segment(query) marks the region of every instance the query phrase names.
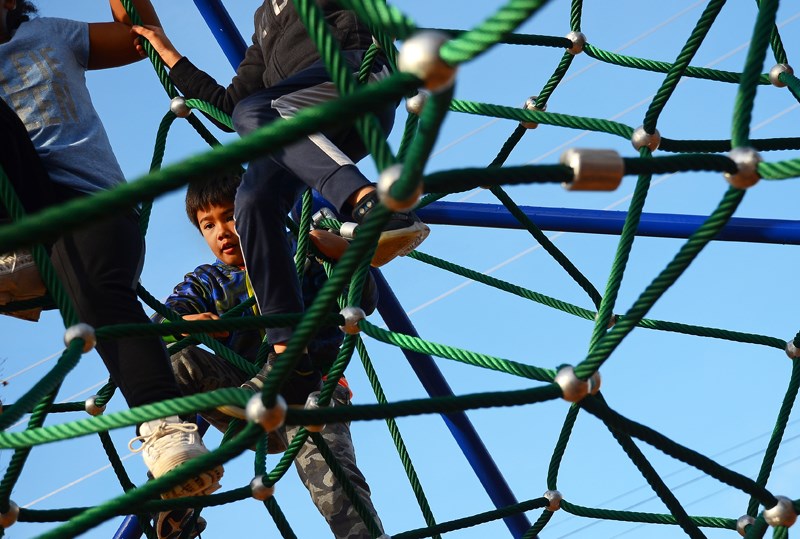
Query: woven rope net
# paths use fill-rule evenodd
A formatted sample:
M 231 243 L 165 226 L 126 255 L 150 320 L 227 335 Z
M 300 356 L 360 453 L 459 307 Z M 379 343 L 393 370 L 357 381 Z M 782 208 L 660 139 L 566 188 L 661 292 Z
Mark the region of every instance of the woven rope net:
M 54 232 L 143 203 L 142 234 L 147 232 L 149 201 L 197 179 L 226 171 L 333 124 L 354 123 L 379 171 L 401 164 L 399 179 L 388 189 L 389 199 L 404 201 L 424 192 L 417 205 L 419 211 L 447 195 L 481 187 L 491 193 L 517 222 L 563 269 L 584 295 L 584 308 L 416 250 L 409 258 L 592 323 L 594 327 L 583 357 L 568 365 L 502 358 L 384 329 L 365 319 L 358 324 L 361 333 L 347 335 L 322 391 L 320 403 L 327 404 L 339 379 L 354 358 L 362 363 L 376 395 L 376 404 L 287 411 L 286 424 L 308 425 L 339 421 L 385 420 L 426 526 L 409 530 L 386 530 L 395 538 L 432 537 L 525 513 L 535 518 L 523 537 L 545 536 L 557 509 L 585 519 L 671 525 L 675 533 L 704 538 L 704 529 L 717 528 L 761 538 L 773 526 L 773 537 L 787 537 L 793 505 L 767 488 L 800 383 L 800 367 L 795 363 L 800 337 L 787 339 L 648 318 L 652 307 L 728 224 L 753 183 L 800 177 L 800 159 L 770 161 L 768 151 L 800 149 L 800 138 L 752 139 L 750 126 L 758 87 L 775 86 L 800 100 L 800 81 L 792 74 L 776 22 L 778 0 L 759 1 L 746 59 L 739 73 L 692 66 L 692 61 L 726 2 L 710 0 L 674 61 L 656 61 L 609 52 L 581 34 L 582 0 L 573 0 L 563 36 L 516 33 L 548 3 L 541 0 L 510 0 L 475 28 L 427 34 L 436 68 L 432 75 L 406 68 L 393 39 L 406 43 L 426 33 L 407 15 L 379 0 L 340 0 L 368 24 L 377 40 L 357 78 L 349 72 L 313 0 L 293 0 L 341 94 L 339 99 L 300 112 L 294 118 L 268 126 L 240 140 L 220 145 L 195 113 L 185 118 L 213 149 L 172 165 L 161 167 L 168 132 L 178 117 L 168 111 L 159 127 L 150 173 L 121 187 L 26 217 L 6 176 L 0 173 L 0 195 L 16 221 L 0 229 L 0 252 L 30 245 L 47 289 L 68 328 L 79 323 L 39 241 Z M 659 432 L 658 425 L 639 424 L 614 410 L 599 387 L 599 372 L 629 335 L 645 331 L 668 332 L 772 348 L 792 362 L 781 406 L 774 413 L 774 427 L 755 478 L 744 475 Z M 69 342 L 57 364 L 0 415 L 0 448 L 14 450 L 0 487 L 0 514 L 12 514 L 11 494 L 32 449 L 42 445 L 97 433 L 119 479 L 119 493 L 98 506 L 48 510 L 20 509 L 16 527 L 32 521 L 54 523 L 42 537 L 73 537 L 119 515 L 143 515 L 171 507 L 208 506 L 232 503 L 252 497 L 249 484 L 190 500 L 159 500 L 158 494 L 203 469 L 255 451 L 255 469 L 267 485 L 279 483 L 302 444 L 311 437 L 349 493 L 375 538 L 380 532 L 319 435 L 302 430 L 275 464 L 267 465 L 265 434 L 259 423 L 248 423 L 238 434 L 224 437 L 220 447 L 158 479 L 134 486 L 107 432 L 157 418 L 228 405 L 246 406 L 249 394 L 236 387 L 88 418 L 80 417 L 43 427 L 48 414 L 84 412 L 85 402 L 54 404 L 59 389 L 81 358 L 84 342 L 79 336 Z M 564 419 L 560 433 L 552 439 L 541 437 L 537 443 L 553 448 L 546 476 L 528 479 L 545 493 L 515 504 L 447 521 L 437 520 L 396 423 L 397 417 L 455 413 L 483 408 L 533 405 L 547 401 L 562 402 Z M 167 327 L 153 324 L 95 327 L 97 339 L 185 332 L 193 335 L 171 349 L 201 342 L 249 373 L 256 367 L 203 334 L 212 330 L 297 324 L 283 364 L 275 367 L 260 396 L 265 407 L 273 406 L 294 361 L 321 325 L 343 325 L 344 317 L 330 315 L 333 305 L 357 305 L 376 241 L 391 212 L 382 204 L 360 228 L 356 237 L 307 312 L 295 315 L 236 318 L 238 310 L 218 321 L 185 322 L 168 310 L 141 286 L 140 299 L 173 322 Z M 598 290 L 507 193 L 505 186 L 562 183 L 578 189 L 600 177 L 600 189 L 621 180 L 636 181 L 603 291 Z M 708 171 L 731 180 L 721 200 L 624 312 L 615 309 L 654 174 Z M 605 426 L 666 509 L 660 514 L 578 505 L 580 493 L 558 493 L 561 464 L 578 418 L 585 415 Z M 662 80 L 639 126 L 545 109 L 580 54 L 618 67 L 655 72 Z M 389 401 L 368 353 L 370 340 L 410 351 L 525 380 L 523 389 Z M 449 77 L 493 47 L 523 46 L 546 48 L 552 55 L 552 76 L 524 108 L 455 99 Z M 658 120 L 681 79 L 689 77 L 737 87 L 729 140 L 686 140 L 658 136 Z M 451 115 L 477 115 L 504 121 L 510 133 L 491 162 L 470 168 L 423 173 L 444 120 Z M 716 517 L 690 515 L 653 466 L 642 446 L 650 446 L 749 497 L 748 505 Z M 594 132 L 635 142 L 625 158 L 615 151 L 590 152 L 553 164 L 504 166 L 522 138 L 536 136 L 536 125 Z M 370 111 L 405 97 L 425 102 L 408 116 L 399 148 L 391 149 Z M 395 72 L 380 83 L 361 85 L 378 50 L 385 51 Z M 307 192 L 297 229 L 299 262 L 311 248 L 308 238 L 313 199 Z M 263 502 L 283 537 L 296 537 L 276 502 L 279 493 Z M 168 97 L 179 97 L 157 55 L 147 51 Z M 229 125 L 231 119 L 205 102 L 186 99 L 187 105 Z M 116 392 L 111 382 L 97 393 L 94 403 L 101 408 Z M 34 302 L 5 305 L 4 312 L 36 307 Z M 4 432 L 27 415 L 27 428 L 21 432 Z M 335 231 L 343 224 L 331 218 L 315 224 Z M 154 536 L 146 518 L 141 518 L 144 534 Z M 139 19 L 130 2 L 124 2 L 135 23 Z

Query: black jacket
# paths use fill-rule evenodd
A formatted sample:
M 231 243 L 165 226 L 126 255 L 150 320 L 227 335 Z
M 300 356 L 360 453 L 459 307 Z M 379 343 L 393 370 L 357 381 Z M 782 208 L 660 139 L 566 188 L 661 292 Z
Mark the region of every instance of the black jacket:
M 170 78 L 186 97 L 202 99 L 230 115 L 238 102 L 259 90 L 274 85 L 314 63 L 320 56 L 291 0 L 266 0 L 254 13 L 255 32 L 243 60 L 237 68 L 236 74 L 227 89 L 221 86 L 211 76 L 197 68 L 185 57 L 175 64 L 170 73 Z M 343 50 L 367 50 L 373 41 L 369 30 L 359 22 L 354 12 L 342 9 L 334 0 L 316 0 L 335 39 Z

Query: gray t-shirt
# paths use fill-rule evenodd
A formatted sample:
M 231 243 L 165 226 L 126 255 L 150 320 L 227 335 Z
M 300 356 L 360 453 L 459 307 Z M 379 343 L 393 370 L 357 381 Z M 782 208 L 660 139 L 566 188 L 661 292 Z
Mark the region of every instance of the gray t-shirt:
M 9 42 L 0 45 L 0 96 L 21 118 L 52 180 L 81 192 L 90 193 L 112 187 L 126 180 L 114 155 L 106 132 L 92 103 L 85 78 L 89 55 L 89 35 L 87 23 L 63 19 L 41 17 L 22 24 Z

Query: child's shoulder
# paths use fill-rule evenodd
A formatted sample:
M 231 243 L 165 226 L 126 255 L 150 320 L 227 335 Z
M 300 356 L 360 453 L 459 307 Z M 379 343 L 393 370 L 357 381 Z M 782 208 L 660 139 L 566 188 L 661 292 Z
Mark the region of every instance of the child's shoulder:
M 32 40 L 45 40 L 51 44 L 58 43 L 69 44 L 73 42 L 83 45 L 85 41 L 88 46 L 88 23 L 74 20 L 54 17 L 34 17 L 20 26 L 15 35 L 15 39 L 23 40 L 27 41 Z
M 31 32 L 38 32 L 49 31 L 58 34 L 70 33 L 77 29 L 88 28 L 88 23 L 80 21 L 69 19 L 54 17 L 38 16 L 32 18 L 24 23 L 19 27 L 18 31 Z

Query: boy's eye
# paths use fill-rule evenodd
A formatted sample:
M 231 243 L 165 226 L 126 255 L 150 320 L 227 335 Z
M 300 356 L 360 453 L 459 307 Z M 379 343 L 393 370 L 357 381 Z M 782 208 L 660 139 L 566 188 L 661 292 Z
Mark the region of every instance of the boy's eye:
M 213 228 L 213 224 L 211 223 L 206 223 L 203 225 L 203 229 L 207 230 Z

